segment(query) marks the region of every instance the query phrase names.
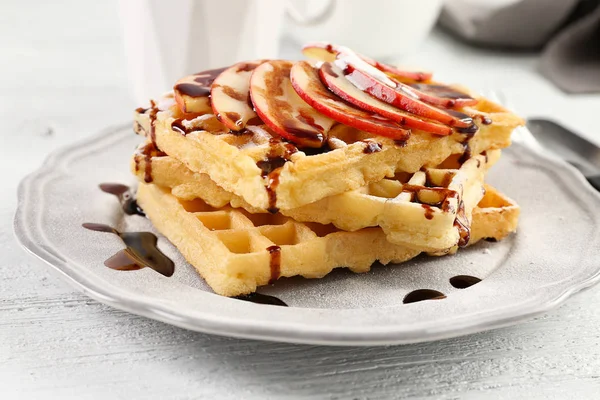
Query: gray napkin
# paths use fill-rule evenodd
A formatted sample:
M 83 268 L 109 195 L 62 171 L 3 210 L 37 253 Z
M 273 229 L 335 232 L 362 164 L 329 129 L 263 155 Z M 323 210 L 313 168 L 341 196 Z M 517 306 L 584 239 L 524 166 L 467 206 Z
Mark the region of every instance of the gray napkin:
M 490 6 L 495 2 L 483 3 L 479 9 L 475 8 L 476 0 L 455 0 L 447 4 L 440 18 L 440 24 L 452 33 L 469 42 L 483 46 L 510 48 L 533 49 L 545 46 L 541 58 L 540 71 L 551 81 L 564 91 L 571 93 L 600 92 L 600 0 L 564 0 L 560 1 L 542 0 L 521 0 L 509 2 L 503 1 L 508 5 Z M 503 3 L 497 0 L 497 4 Z
M 542 55 L 540 67 L 542 73 L 564 91 L 570 93 L 600 92 L 600 5 L 595 11 L 571 24 L 552 39 L 546 47 Z

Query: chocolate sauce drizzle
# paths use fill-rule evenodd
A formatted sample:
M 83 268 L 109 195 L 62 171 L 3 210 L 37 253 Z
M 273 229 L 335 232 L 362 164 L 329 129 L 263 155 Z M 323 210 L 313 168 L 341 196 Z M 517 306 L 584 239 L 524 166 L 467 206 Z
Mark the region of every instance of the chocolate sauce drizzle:
M 270 272 L 271 276 L 270 277 L 269 284 L 273 284 L 280 276 L 281 254 L 281 249 L 278 245 L 274 245 L 267 248 L 267 250 L 270 254 Z
M 261 170 L 261 176 L 267 178 L 267 183 L 265 187 L 267 192 L 268 200 L 268 206 L 267 211 L 273 214 L 278 213 L 276 191 L 279 184 L 279 177 L 281 172 L 281 168 L 290 160 L 291 155 L 299 150 L 293 145 L 289 143 L 284 144 L 283 154 L 277 154 L 281 152 L 281 148 L 276 145 L 282 143 L 279 139 L 274 138 L 270 140 L 270 147 L 269 152 L 264 160 L 259 160 L 256 164 Z
M 183 124 L 184 119 L 183 118 L 179 118 L 174 120 L 171 124 L 171 129 L 182 134 L 184 137 L 192 131 L 192 129 L 186 128 Z
M 444 107 L 450 108 L 456 106 L 456 100 L 463 99 L 467 99 L 472 100 L 473 98 L 467 94 L 456 90 L 446 85 L 432 84 L 414 83 L 409 85 L 420 92 L 442 98 L 447 99 L 444 105 Z M 417 96 L 422 100 L 423 100 L 421 96 Z
M 209 70 L 195 74 L 194 82 L 185 82 L 176 84 L 173 89 L 183 95 L 195 98 L 204 97 L 208 97 L 210 94 L 212 84 L 221 72 L 222 72 L 229 67 Z
M 138 204 L 129 186 L 117 183 L 103 183 L 98 186 L 103 192 L 111 194 L 117 197 L 125 214 L 130 215 L 134 215 L 145 216 L 145 214 Z
M 134 156 L 135 168 L 136 173 L 139 171 L 140 157 L 143 157 L 144 161 L 144 180 L 146 183 L 150 183 L 153 181 L 152 172 L 152 161 L 153 157 L 157 157 L 166 156 L 166 154 L 156 147 L 154 143 L 150 142 L 145 145 L 137 150 Z
M 423 203 L 422 205 L 421 203 L 422 208 L 426 209 L 425 210 L 425 218 L 429 220 L 433 219 L 434 215 L 434 211 L 431 205 Z
M 454 226 L 458 229 L 459 235 L 458 247 L 465 247 L 469 243 L 471 231 L 470 233 L 470 227 L 467 220 L 465 212 L 464 203 L 462 199 L 460 199 L 459 203 L 456 217 L 454 222 Z
M 150 139 L 152 144 L 156 146 L 156 129 L 155 125 L 156 125 L 157 114 L 159 110 L 158 109 L 155 102 L 151 100 L 151 104 L 152 106 L 150 110 L 150 113 L 148 114 L 150 122 Z
M 288 160 L 281 156 L 272 156 L 274 157 L 269 157 L 265 160 L 261 160 L 256 163 L 261 170 L 261 176 L 265 177 L 277 169 L 282 167 Z
M 492 124 L 493 120 L 489 117 L 482 114 L 478 114 L 473 117 L 474 119 L 478 119 L 483 125 L 488 125 Z
M 153 234 L 149 232 L 129 232 L 121 233 L 114 228 L 105 224 L 91 223 L 85 223 L 81 225 L 87 229 L 94 231 L 111 233 L 117 235 L 127 247 L 121 250 L 104 262 L 107 267 L 117 270 L 126 271 L 137 270 L 146 267 L 150 268 L 163 275 L 169 277 L 173 275 L 175 266 L 173 262 L 163 253 L 157 248 L 157 237 Z

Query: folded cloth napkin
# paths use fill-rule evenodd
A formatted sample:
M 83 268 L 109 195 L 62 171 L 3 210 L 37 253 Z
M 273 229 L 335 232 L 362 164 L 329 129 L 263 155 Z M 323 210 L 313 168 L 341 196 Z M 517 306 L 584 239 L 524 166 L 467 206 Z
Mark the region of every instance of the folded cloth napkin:
M 533 49 L 543 47 L 540 70 L 546 77 L 564 91 L 571 93 L 600 92 L 600 0 L 453 0 L 447 2 L 440 18 L 440 24 L 454 34 L 472 43 L 480 45 L 510 48 Z
M 570 93 L 585 93 L 600 92 L 600 5 L 592 12 L 576 21 L 560 32 L 548 43 L 542 55 L 540 67 L 542 73 L 564 91 Z

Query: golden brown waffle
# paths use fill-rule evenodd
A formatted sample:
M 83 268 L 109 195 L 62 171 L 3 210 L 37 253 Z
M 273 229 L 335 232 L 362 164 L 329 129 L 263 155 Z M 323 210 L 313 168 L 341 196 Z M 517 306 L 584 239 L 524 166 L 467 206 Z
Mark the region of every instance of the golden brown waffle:
M 228 206 L 218 209 L 210 206 L 200 199 L 189 201 L 179 199 L 171 194 L 169 190 L 152 184 L 139 183 L 137 200 L 157 229 L 169 239 L 198 271 L 216 293 L 227 296 L 235 296 L 254 292 L 258 286 L 265 285 L 279 278 L 299 275 L 309 278 L 321 278 L 336 267 L 347 267 L 356 272 L 366 272 L 377 259 L 384 264 L 391 262 L 402 262 L 417 256 L 421 251 L 390 243 L 380 228 L 367 228 L 352 232 L 340 231 L 333 226 L 314 223 L 301 223 L 277 214 L 251 214 L 242 209 L 234 209 Z M 504 212 L 504 206 L 517 207 L 494 191 L 498 195 L 484 197 L 481 204 L 487 208 L 474 210 L 473 243 L 483 237 L 498 238 L 506 236 L 515 225 L 504 217 L 515 217 L 514 212 Z M 482 222 L 488 225 L 482 228 L 477 225 Z
M 503 239 L 509 234 L 516 231 L 520 213 L 520 209 L 516 202 L 500 192 L 488 184 L 484 185 L 485 190 L 485 194 L 474 211 L 471 229 L 471 239 L 473 243 L 481 239 L 486 238 L 499 241 Z
M 354 231 L 367 227 L 376 226 L 382 227 L 390 242 L 421 250 L 434 251 L 449 249 L 458 243 L 465 245 L 468 239 L 472 211 L 483 195 L 483 182 L 485 173 L 500 157 L 500 150 L 492 150 L 482 155 L 474 156 L 462 163 L 458 162 L 458 156 L 451 156 L 439 168 L 426 168 L 413 174 L 401 173 L 355 190 L 332 196 L 298 208 L 280 211 L 285 215 L 299 221 L 333 224 L 341 230 Z M 250 205 L 240 197 L 221 188 L 206 174 L 195 173 L 173 157 L 163 156 L 148 158 L 139 155 L 148 153 L 147 147 L 152 145 L 147 143 L 132 159 L 132 169 L 140 181 L 144 181 L 150 171 L 154 183 L 171 189 L 174 196 L 189 200 L 199 198 L 214 207 L 223 207 L 229 203 L 235 208 L 241 207 L 252 213 L 264 213 L 268 211 Z
M 162 150 L 186 164 L 193 171 L 208 174 L 219 186 L 241 197 L 256 208 L 290 210 L 336 194 L 343 193 L 394 175 L 394 171 L 416 172 L 424 166 L 436 166 L 452 154 L 462 154 L 466 150 L 476 155 L 486 150 L 505 148 L 509 145 L 511 130 L 524 122 L 519 117 L 485 98 L 480 98 L 476 106 L 460 110 L 473 116 L 479 128 L 477 133 L 470 135 L 457 132 L 448 136 L 438 136 L 415 130 L 407 142 L 399 144 L 390 139 L 356 130 L 341 124 L 336 125 L 329 134 L 328 145 L 319 152 L 299 150 L 291 144 L 282 141 L 263 126 L 250 126 L 240 132 L 232 133 L 210 114 L 199 116 L 181 113 L 171 95 L 166 95 L 155 108 L 136 112 L 134 130 L 147 136 Z

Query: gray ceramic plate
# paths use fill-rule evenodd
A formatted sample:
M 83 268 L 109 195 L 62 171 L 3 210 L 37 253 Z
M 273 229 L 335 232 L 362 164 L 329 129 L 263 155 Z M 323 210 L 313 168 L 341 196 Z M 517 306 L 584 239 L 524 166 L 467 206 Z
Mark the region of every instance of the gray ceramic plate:
M 259 292 L 276 295 L 291 307 L 261 305 L 215 295 L 168 241 L 160 238 L 159 247 L 177 263 L 174 277 L 166 278 L 149 269 L 125 272 L 107 269 L 102 262 L 124 246 L 116 236 L 89 231 L 80 227 L 83 222 L 107 223 L 123 230 L 154 230 L 149 221 L 139 216 L 124 216 L 115 198 L 100 191 L 97 184 L 104 182 L 135 183 L 128 166 L 130 154 L 139 140 L 128 125 L 106 130 L 97 136 L 53 154 L 38 171 L 26 178 L 20 186 L 15 231 L 24 247 L 57 270 L 74 285 L 96 300 L 124 310 L 197 331 L 240 337 L 303 343 L 371 345 L 427 341 L 467 334 L 517 323 L 558 305 L 572 294 L 598 281 L 600 269 L 599 222 L 600 197 L 572 167 L 517 145 L 505 151 L 500 163 L 492 169 L 489 181 L 516 200 L 523 207 L 518 233 L 500 243 L 484 242 L 459 252 L 456 256 L 439 258 L 421 257 L 400 266 L 375 266 L 370 273 L 359 275 L 340 269 L 321 280 L 283 279 Z M 403 297 L 410 291 L 423 288 L 435 289 L 447 295 L 446 299 L 403 304 Z M 468 289 L 455 289 L 448 280 L 455 275 L 470 275 L 484 279 Z

